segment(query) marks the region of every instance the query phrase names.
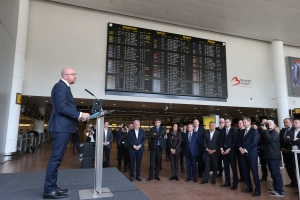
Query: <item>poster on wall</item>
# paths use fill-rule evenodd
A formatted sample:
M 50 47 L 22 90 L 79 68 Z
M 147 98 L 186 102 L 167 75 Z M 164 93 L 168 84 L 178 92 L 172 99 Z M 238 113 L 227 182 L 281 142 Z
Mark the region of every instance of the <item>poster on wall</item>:
M 288 57 L 286 58 L 287 62 L 287 68 L 286 66 L 287 72 L 287 80 L 288 90 L 289 96 L 300 97 L 300 58 L 294 57 Z

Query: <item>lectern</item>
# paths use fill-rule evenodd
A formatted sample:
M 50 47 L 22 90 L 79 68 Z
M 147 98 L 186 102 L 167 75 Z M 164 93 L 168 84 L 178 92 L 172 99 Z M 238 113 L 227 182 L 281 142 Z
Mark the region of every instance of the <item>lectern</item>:
M 100 111 L 90 116 L 87 120 L 83 120 L 86 121 L 97 118 L 95 119 L 97 119 L 96 137 L 95 154 L 95 162 L 94 189 L 91 189 L 79 190 L 79 197 L 81 200 L 88 199 L 101 198 L 108 197 L 112 197 L 113 195 L 110 190 L 109 188 L 102 188 L 102 171 L 103 165 L 102 167 L 103 155 L 103 132 L 104 120 L 104 116 L 113 112 L 115 111 L 113 110 L 106 110 L 104 111 Z
M 298 191 L 300 191 L 299 177 L 299 171 L 298 160 L 298 156 L 297 156 L 300 152 L 300 150 L 292 150 L 292 151 L 294 154 L 295 161 L 296 165 L 295 163 L 296 167 L 296 174 L 298 185 Z M 299 193 L 299 200 L 300 198 L 300 192 Z

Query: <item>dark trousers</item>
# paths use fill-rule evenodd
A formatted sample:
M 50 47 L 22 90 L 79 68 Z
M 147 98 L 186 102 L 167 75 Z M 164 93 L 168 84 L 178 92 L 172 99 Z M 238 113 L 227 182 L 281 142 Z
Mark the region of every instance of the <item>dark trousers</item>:
M 104 146 L 103 149 L 103 153 L 105 153 L 105 157 L 106 167 L 110 167 L 110 148 L 109 148 L 106 146 Z
M 243 181 L 244 180 L 243 171 L 242 171 L 241 156 L 242 156 L 239 152 L 236 157 L 237 157 L 238 162 L 238 166 L 240 177 Z
M 131 151 L 130 152 L 130 178 L 134 178 L 134 165 L 136 161 L 136 178 L 140 178 L 141 161 L 142 159 L 143 152 L 134 150 L 133 150 Z
M 264 156 L 264 151 L 261 149 L 259 149 L 258 153 L 260 161 L 261 168 L 262 174 L 262 178 L 266 178 L 268 177 L 268 173 L 267 166 L 266 167 L 267 163 L 266 160 Z
M 198 173 L 199 177 L 204 173 L 205 167 L 205 155 L 202 153 L 201 152 L 199 157 L 198 155 L 198 161 L 197 159 L 198 163 Z
M 124 169 L 128 169 L 127 168 L 129 161 L 129 153 L 128 148 L 120 147 L 118 147 L 118 166 L 122 166 L 121 165 L 122 158 L 124 158 Z
M 178 177 L 179 166 L 179 162 L 180 152 L 176 152 L 175 154 L 170 154 L 171 165 L 172 177 Z
M 192 174 L 195 181 L 196 179 L 197 181 L 197 170 L 196 165 L 197 157 L 193 157 L 191 153 L 189 152 L 188 156 L 187 154 L 186 157 L 186 166 L 187 178 L 190 179 L 191 177 Z
M 182 152 L 184 151 L 180 152 L 180 166 L 181 170 L 184 170 L 184 152 Z
M 54 191 L 57 189 L 57 185 L 56 185 L 58 173 L 58 169 L 60 166 L 66 150 L 66 148 L 70 138 L 70 133 L 51 133 L 52 143 L 52 153 L 47 166 L 45 181 L 44 189 L 44 193 L 49 193 Z
M 247 185 L 247 188 L 252 189 L 252 185 L 250 175 L 250 170 L 251 170 L 256 188 L 255 189 L 256 192 L 260 192 L 261 191 L 261 187 L 258 172 L 258 160 L 256 156 L 252 157 L 244 155 L 241 156 L 241 161 L 243 173 L 246 185 Z
M 221 174 L 223 173 L 223 169 L 222 162 L 223 161 L 222 156 L 217 157 L 219 158 L 218 163 L 218 173 Z
M 283 194 L 283 184 L 282 177 L 280 171 L 280 160 L 272 159 L 266 159 L 268 165 L 269 171 L 270 169 L 271 176 L 273 180 L 273 183 L 274 189 L 277 193 L 282 194 Z
M 212 165 L 213 173 L 212 180 L 215 181 L 217 177 L 218 165 L 219 160 L 219 156 L 212 156 L 208 154 L 206 155 L 205 166 L 205 175 L 204 180 L 207 181 L 208 181 L 209 176 L 211 167 Z
M 230 164 L 231 168 L 233 176 L 233 185 L 237 185 L 238 183 L 238 178 L 237 167 L 236 158 L 236 154 L 232 153 L 234 154 L 229 154 L 223 155 L 223 159 L 224 167 L 225 177 L 226 183 L 230 183 L 230 168 L 229 166 Z
M 288 175 L 291 180 L 291 183 L 295 185 L 298 185 L 295 171 L 294 164 L 295 161 L 293 160 L 293 156 L 288 153 L 282 152 L 284 162 L 286 170 Z
M 162 154 L 162 150 L 160 146 L 157 146 L 154 150 L 150 150 L 150 161 L 149 174 L 149 178 L 153 178 L 154 167 L 155 165 L 155 177 L 159 177 L 160 172 L 161 160 Z
M 73 142 L 73 147 L 72 147 L 74 155 L 75 153 L 75 146 L 76 146 L 78 154 L 80 153 L 80 149 L 79 142 Z

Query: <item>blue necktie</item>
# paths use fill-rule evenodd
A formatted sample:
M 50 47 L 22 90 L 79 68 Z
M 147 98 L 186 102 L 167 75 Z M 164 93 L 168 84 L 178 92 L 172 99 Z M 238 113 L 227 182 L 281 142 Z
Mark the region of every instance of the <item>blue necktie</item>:
M 160 146 L 160 143 L 158 138 L 157 146 Z M 159 127 L 156 127 L 157 132 L 158 134 L 159 128 Z
M 289 128 L 288 127 L 285 131 L 284 136 L 285 139 L 287 133 L 289 130 Z
M 188 135 L 189 144 L 191 141 L 191 131 Z

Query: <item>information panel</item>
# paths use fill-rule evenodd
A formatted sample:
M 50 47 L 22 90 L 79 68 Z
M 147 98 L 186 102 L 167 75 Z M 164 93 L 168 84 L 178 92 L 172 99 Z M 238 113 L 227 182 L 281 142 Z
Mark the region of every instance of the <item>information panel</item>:
M 210 40 L 158 31 L 111 23 L 108 23 L 107 54 L 106 77 L 106 91 L 142 93 L 201 97 L 228 98 L 227 89 L 226 54 L 226 46 L 224 42 Z

